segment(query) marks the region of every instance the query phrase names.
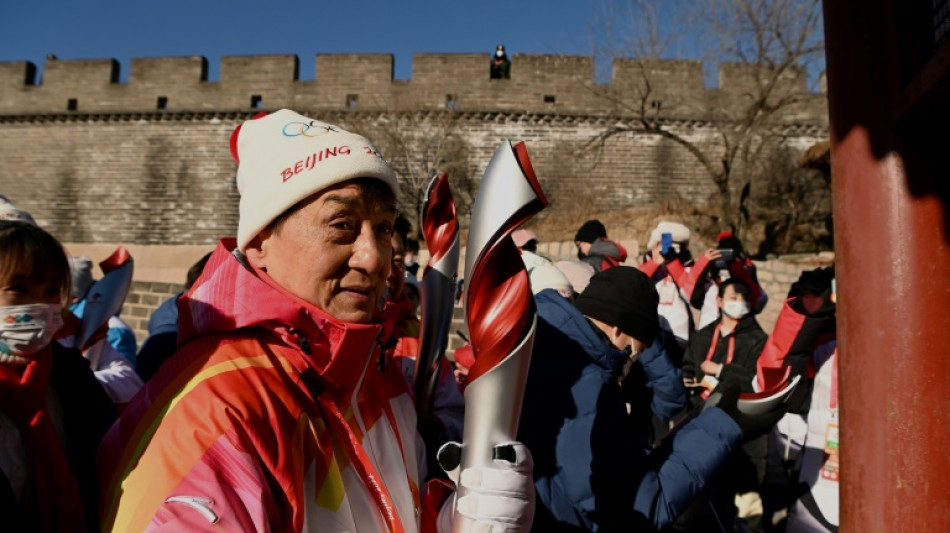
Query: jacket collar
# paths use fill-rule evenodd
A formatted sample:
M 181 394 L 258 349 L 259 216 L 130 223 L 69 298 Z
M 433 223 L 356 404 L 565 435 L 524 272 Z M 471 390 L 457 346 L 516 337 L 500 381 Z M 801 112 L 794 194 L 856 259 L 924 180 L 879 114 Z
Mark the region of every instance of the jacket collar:
M 202 335 L 229 333 L 241 329 L 253 329 L 255 338 L 262 344 L 276 344 L 291 349 L 289 358 L 300 373 L 316 371 L 325 385 L 349 391 L 355 387 L 378 347 L 383 328 L 379 323 L 359 324 L 340 321 L 313 305 L 286 291 L 264 273 L 253 269 L 232 252 L 237 248 L 235 238 L 221 240 L 194 287 L 179 300 L 180 325 L 179 346 Z

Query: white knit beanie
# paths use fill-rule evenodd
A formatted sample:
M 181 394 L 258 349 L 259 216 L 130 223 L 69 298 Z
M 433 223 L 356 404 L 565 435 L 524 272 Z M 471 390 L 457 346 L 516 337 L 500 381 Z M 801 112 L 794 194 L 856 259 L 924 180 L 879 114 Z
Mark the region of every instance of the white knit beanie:
M 529 271 L 529 278 L 533 294 L 536 294 L 545 289 L 554 289 L 566 297 L 572 294 L 573 288 L 566 276 L 556 267 L 552 264 L 543 264 L 536 266 Z
M 244 251 L 248 244 L 258 233 L 279 216 L 305 198 L 338 183 L 357 178 L 376 178 L 385 182 L 397 196 L 398 188 L 396 175 L 376 148 L 366 138 L 346 131 L 336 126 L 308 118 L 289 110 L 283 109 L 262 117 L 246 121 L 237 128 L 231 138 L 231 151 L 238 165 L 237 184 L 240 195 L 239 222 L 237 238 L 238 249 Z
M 31 215 L 26 211 L 17 207 L 4 195 L 0 194 L 0 220 L 5 220 L 22 221 L 30 224 L 36 226 L 35 222 Z
M 666 221 L 661 221 L 651 233 L 647 245 L 647 249 L 652 249 L 655 244 L 661 241 L 662 233 L 670 233 L 674 243 L 682 243 L 690 241 L 690 230 L 684 225 L 678 222 Z

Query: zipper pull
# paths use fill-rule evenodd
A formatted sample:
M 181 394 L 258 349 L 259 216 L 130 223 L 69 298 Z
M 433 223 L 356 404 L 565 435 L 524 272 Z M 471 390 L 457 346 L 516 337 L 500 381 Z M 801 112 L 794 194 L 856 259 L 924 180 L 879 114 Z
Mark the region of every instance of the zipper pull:
M 183 504 L 195 510 L 210 523 L 215 524 L 221 519 L 210 507 L 213 503 L 211 499 L 193 496 L 174 496 L 166 499 L 163 503 L 176 503 Z

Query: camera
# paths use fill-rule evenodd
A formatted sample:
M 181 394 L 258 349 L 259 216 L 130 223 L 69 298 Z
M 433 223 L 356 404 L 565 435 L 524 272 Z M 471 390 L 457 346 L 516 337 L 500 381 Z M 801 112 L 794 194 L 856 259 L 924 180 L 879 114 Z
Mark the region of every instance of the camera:
M 728 270 L 728 264 L 735 259 L 735 254 L 733 249 L 719 249 L 715 251 L 720 253 L 721 257 L 715 261 L 715 265 L 717 269 L 724 270 Z

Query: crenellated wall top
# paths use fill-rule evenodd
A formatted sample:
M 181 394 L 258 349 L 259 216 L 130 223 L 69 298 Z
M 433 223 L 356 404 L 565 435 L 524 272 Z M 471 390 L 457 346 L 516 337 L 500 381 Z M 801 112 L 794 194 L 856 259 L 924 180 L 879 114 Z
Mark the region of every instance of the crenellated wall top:
M 696 116 L 696 109 L 729 109 L 729 103 L 751 94 L 757 74 L 754 65 L 725 63 L 720 66 L 718 89 L 705 88 L 701 61 L 622 58 L 614 62 L 611 83 L 596 82 L 593 56 L 514 54 L 512 58 L 511 79 L 497 81 L 489 78 L 489 57 L 484 54 L 414 54 L 411 79 L 394 80 L 394 59 L 392 54 L 316 54 L 314 80 L 300 80 L 300 63 L 296 55 L 225 56 L 221 59 L 219 80 L 208 81 L 209 61 L 201 56 L 132 58 L 127 82 L 120 82 L 120 63 L 114 59 L 46 60 L 40 80 L 33 62 L 0 62 L 0 115 L 55 114 L 66 112 L 94 113 L 230 111 L 279 108 L 360 110 L 443 109 L 562 113 L 617 114 L 642 97 L 666 116 Z M 808 95 L 795 113 L 795 122 L 821 120 L 827 111 L 824 93 L 807 93 L 805 76 L 794 72 L 782 80 L 781 89 Z

